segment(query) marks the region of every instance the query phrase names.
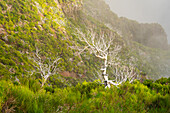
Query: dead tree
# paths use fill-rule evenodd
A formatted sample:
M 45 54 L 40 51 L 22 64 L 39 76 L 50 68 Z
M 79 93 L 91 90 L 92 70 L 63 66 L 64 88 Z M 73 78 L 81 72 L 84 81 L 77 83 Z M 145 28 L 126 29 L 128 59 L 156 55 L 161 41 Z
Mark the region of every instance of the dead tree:
M 134 81 L 134 78 L 135 80 L 138 76 L 138 74 L 135 68 L 132 66 L 131 65 L 127 66 L 123 65 L 124 66 L 120 65 L 115 65 L 114 67 L 115 69 L 114 70 L 115 80 L 108 80 L 108 83 L 112 84 L 116 86 L 117 86 L 128 80 L 130 84 L 131 83 Z
M 53 61 L 51 61 L 51 58 L 48 58 L 49 60 L 46 64 L 43 59 L 39 56 L 39 51 L 37 47 L 36 52 L 34 56 L 34 59 L 33 59 L 36 64 L 35 66 L 38 72 L 36 72 L 41 74 L 42 82 L 42 87 L 43 87 L 49 77 L 55 74 L 56 74 L 57 71 L 60 58 L 57 58 Z
M 103 60 L 104 62 L 103 67 L 101 68 L 104 81 L 106 87 L 107 85 L 108 87 L 108 80 L 109 82 L 108 78 L 107 71 L 108 64 L 110 64 L 108 61 L 108 57 L 110 53 L 114 54 L 116 56 L 117 53 L 121 50 L 121 46 L 117 45 L 114 48 L 113 44 L 113 40 L 114 40 L 116 35 L 114 34 L 116 33 L 111 32 L 108 34 L 102 33 L 102 32 L 98 35 L 96 35 L 93 31 L 89 31 L 87 36 L 83 33 L 78 30 L 77 30 L 80 35 L 81 35 L 82 39 L 82 41 L 84 41 L 88 46 L 89 47 L 90 47 L 92 54 L 93 52 L 95 56 Z

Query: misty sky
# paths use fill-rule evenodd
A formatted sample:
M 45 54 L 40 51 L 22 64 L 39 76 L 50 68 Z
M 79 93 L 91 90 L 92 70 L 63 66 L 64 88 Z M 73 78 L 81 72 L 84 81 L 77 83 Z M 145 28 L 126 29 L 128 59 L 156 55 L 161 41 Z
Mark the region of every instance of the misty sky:
M 138 22 L 147 23 L 157 23 L 161 24 L 168 36 L 169 44 L 170 42 L 170 0 L 106 0 L 107 3 L 109 3 L 111 10 L 117 14 L 118 14 L 119 18 L 121 16 L 126 17 L 130 19 L 137 20 Z

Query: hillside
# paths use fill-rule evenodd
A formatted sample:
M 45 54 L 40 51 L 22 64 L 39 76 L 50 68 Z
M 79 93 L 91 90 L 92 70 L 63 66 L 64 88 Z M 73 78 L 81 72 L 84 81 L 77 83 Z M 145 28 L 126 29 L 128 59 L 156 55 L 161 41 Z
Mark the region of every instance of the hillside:
M 159 24 L 141 24 L 135 21 L 124 18 L 118 18 L 117 15 L 111 12 L 107 4 L 102 0 L 1 0 L 0 3 L 0 110 L 2 113 L 11 112 L 24 113 L 26 112 L 31 113 L 78 112 L 123 112 L 147 112 L 151 113 L 160 112 L 169 112 L 169 95 L 170 81 L 169 77 L 170 69 L 170 52 L 167 48 L 167 40 L 165 32 Z
M 72 31 L 70 27 L 71 23 L 67 19 L 64 14 L 62 8 L 63 8 L 71 3 L 67 2 L 60 3 L 57 1 L 45 1 L 35 0 L 13 1 L 7 0 L 5 1 L 1 1 L 1 19 L 0 23 L 1 29 L 1 56 L 0 60 L 1 62 L 0 66 L 1 70 L 0 74 L 2 78 L 3 77 L 8 78 L 17 76 L 18 77 L 24 76 L 25 77 L 35 70 L 35 67 L 33 61 L 33 57 L 35 54 L 37 47 L 40 51 L 40 54 L 44 61 L 48 59 L 48 58 L 53 59 L 57 56 L 61 57 L 60 70 L 59 72 L 68 71 L 76 73 L 83 74 L 83 66 L 76 66 L 81 61 L 79 57 L 74 55 L 75 51 L 69 47 L 73 45 L 73 40 Z
M 111 31 L 116 32 L 118 38 L 114 41 L 119 43 L 122 47 L 121 53 L 117 55 L 124 61 L 129 59 L 127 58 L 133 57 L 137 59 L 134 63 L 139 70 L 147 74 L 150 78 L 156 79 L 167 74 L 170 70 L 168 68 L 168 63 L 169 55 L 161 50 L 154 49 L 146 47 L 141 44 L 135 43 L 132 41 L 138 39 L 137 37 L 130 37 L 123 31 L 133 32 L 122 26 L 121 29 L 116 26 L 123 24 L 128 25 L 128 29 L 131 24 L 143 26 L 143 29 L 152 28 L 148 30 L 152 30 L 156 30 L 161 29 L 161 33 L 157 32 L 162 36 L 165 42 L 159 38 L 158 39 L 159 44 L 153 43 L 153 44 L 166 46 L 166 40 L 164 31 L 160 25 L 154 24 L 148 24 L 144 25 L 127 19 L 119 18 L 113 13 L 110 10 L 108 6 L 102 0 L 97 2 L 96 0 L 90 1 L 68 1 L 64 2 L 60 1 L 49 1 L 29 0 L 21 1 L 19 0 L 15 2 L 7 0 L 0 2 L 1 6 L 0 25 L 1 46 L 0 71 L 1 78 L 10 78 L 15 79 L 15 77 L 24 77 L 28 78 L 33 72 L 37 71 L 34 57 L 36 52 L 37 47 L 40 51 L 40 55 L 44 62 L 47 62 L 47 59 L 51 59 L 53 60 L 57 57 L 61 57 L 57 78 L 59 78 L 63 81 L 72 81 L 73 77 L 79 78 L 81 81 L 86 79 L 88 81 L 92 81 L 98 77 L 99 70 L 102 65 L 101 59 L 96 59 L 95 56 L 88 51 L 82 54 L 78 55 L 78 53 L 82 47 L 83 49 L 85 44 L 80 41 L 79 36 L 75 35 L 77 28 L 82 30 L 83 32 L 87 32 L 87 30 L 92 28 L 96 32 L 101 30 L 107 32 Z M 148 35 L 148 40 L 153 40 L 151 39 L 158 35 L 152 33 L 152 36 Z M 140 34 L 141 38 L 138 38 L 142 41 L 146 34 Z M 111 69 L 108 69 L 109 74 L 112 75 Z M 110 15 L 110 18 L 107 18 L 106 14 Z M 100 5 L 105 8 L 99 8 L 99 4 Z M 122 41 L 121 35 L 124 37 Z M 133 33 L 138 34 L 137 31 Z M 39 78 L 38 74 L 35 75 Z M 66 78 L 69 76 L 72 78 Z M 96 16 L 93 18 L 94 14 Z M 156 26 L 154 28 L 151 26 Z M 146 41 L 149 43 L 151 41 Z M 166 56 L 166 59 L 163 57 Z M 164 67 L 166 68 L 159 68 Z
M 167 49 L 168 47 L 167 35 L 161 25 L 160 25 L 156 23 L 147 24 L 149 23 L 143 24 L 141 24 L 134 20 L 130 20 L 124 17 L 120 17 L 120 18 L 114 13 L 110 10 L 109 5 L 106 4 L 104 0 L 84 0 L 85 2 L 84 7 L 84 11 L 89 15 L 103 23 L 108 27 L 111 29 L 115 30 L 121 34 L 125 39 L 131 39 L 146 46 L 154 48 Z
M 142 24 L 144 23 L 138 23 L 137 21 L 126 19 L 128 18 L 121 17 L 119 18 L 115 13 L 111 11 L 109 7 L 105 2 L 104 0 L 84 0 L 83 10 L 87 15 L 92 17 L 109 28 L 117 32 L 122 36 L 123 40 L 125 40 L 126 46 L 125 48 L 128 48 L 130 54 L 134 57 L 138 59 L 135 63 L 139 70 L 140 70 L 145 73 L 153 79 L 156 79 L 162 76 L 164 76 L 168 77 L 170 71 L 168 67 L 169 67 L 169 53 L 167 37 L 165 32 L 161 25 L 160 25 L 156 23 L 147 24 L 149 23 Z M 124 53 L 123 57 L 124 56 L 128 57 Z

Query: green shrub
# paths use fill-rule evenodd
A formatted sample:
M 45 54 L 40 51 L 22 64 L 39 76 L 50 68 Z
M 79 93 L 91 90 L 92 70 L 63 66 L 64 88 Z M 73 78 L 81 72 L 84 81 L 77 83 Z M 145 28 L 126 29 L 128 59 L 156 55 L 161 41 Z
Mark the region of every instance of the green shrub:
M 169 102 L 170 98 L 169 94 L 163 95 L 152 90 L 146 86 L 136 81 L 132 84 L 127 82 L 123 84 L 118 88 L 114 86 L 106 90 L 103 85 L 100 85 L 98 81 L 93 82 L 89 83 L 84 81 L 82 84 L 78 84 L 74 87 L 67 87 L 63 89 L 57 88 L 53 89 L 53 87 L 47 86 L 43 89 L 40 89 L 36 91 L 31 88 L 36 86 L 30 85 L 36 82 L 29 80 L 29 85 L 27 86 L 20 85 L 16 85 L 9 81 L 4 81 L 0 80 L 0 92 L 1 108 L 4 112 L 4 107 L 2 108 L 3 105 L 8 102 L 9 108 L 14 107 L 13 109 L 17 112 L 35 112 L 39 113 L 46 112 L 72 112 L 70 113 L 79 112 L 120 112 L 125 113 L 132 112 L 136 113 L 137 112 L 168 112 L 170 106 Z M 16 101 L 10 101 L 11 99 Z
M 157 93 L 161 93 L 163 95 L 170 94 L 170 82 L 168 77 L 168 79 L 166 78 L 163 78 L 159 79 L 154 82 L 151 80 L 146 80 L 142 83 L 147 86 L 151 89 L 155 90 Z
M 4 1 L 0 1 L 0 6 L 2 9 L 3 10 L 7 10 L 7 6 L 5 2 Z

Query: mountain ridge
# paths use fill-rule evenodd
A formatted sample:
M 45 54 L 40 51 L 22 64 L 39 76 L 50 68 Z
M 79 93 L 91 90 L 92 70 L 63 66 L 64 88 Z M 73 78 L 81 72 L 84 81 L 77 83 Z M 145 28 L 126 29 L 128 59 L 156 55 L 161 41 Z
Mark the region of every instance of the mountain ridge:
M 147 23 L 138 23 L 137 21 L 128 19 L 124 17 L 118 17 L 117 14 L 116 14 L 110 10 L 109 5 L 105 3 L 105 0 L 101 0 L 97 1 L 98 0 L 94 0 L 88 1 L 90 0 L 84 0 L 85 4 L 84 3 L 84 8 L 85 12 L 101 22 L 103 22 L 105 25 L 110 27 L 120 33 L 124 38 L 131 39 L 146 46 L 155 48 L 166 49 L 168 48 L 168 45 L 167 36 L 164 30 L 160 24 L 154 23 L 149 24 Z M 108 14 L 109 16 L 109 17 L 107 16 Z M 102 13 L 99 13 L 100 12 Z

